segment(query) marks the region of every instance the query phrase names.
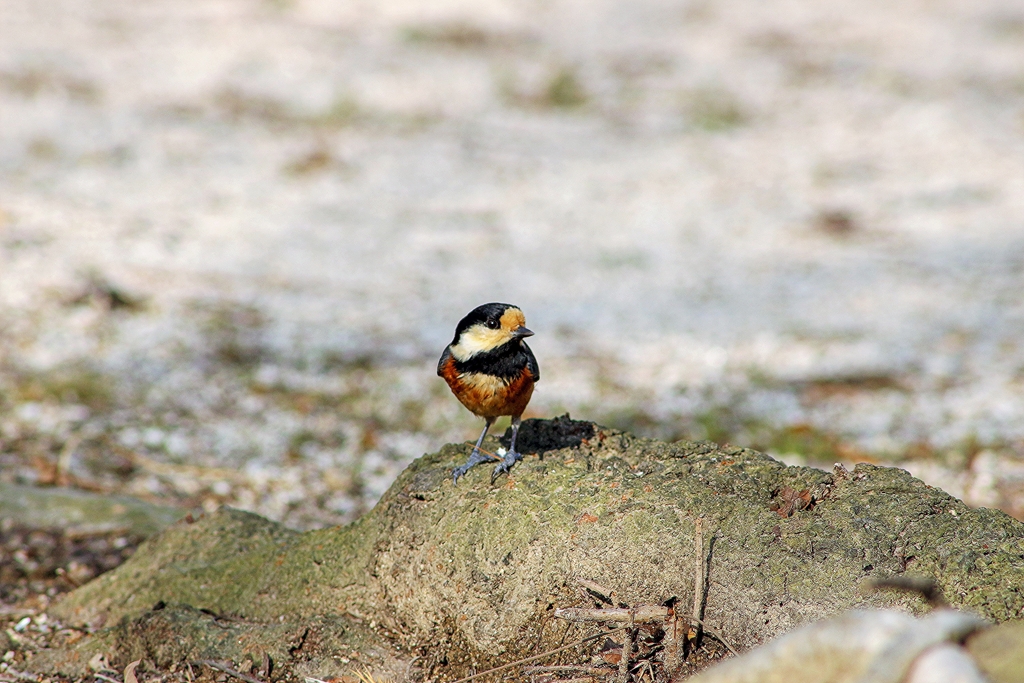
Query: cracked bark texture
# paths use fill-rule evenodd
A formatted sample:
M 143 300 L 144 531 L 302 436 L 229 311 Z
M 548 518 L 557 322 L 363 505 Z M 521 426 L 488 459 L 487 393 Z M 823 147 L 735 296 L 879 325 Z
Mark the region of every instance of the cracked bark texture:
M 907 572 L 935 577 L 949 602 L 998 622 L 1018 618 L 1024 605 L 1024 525 L 1000 511 L 972 508 L 898 469 L 860 465 L 851 473 L 787 466 L 759 452 L 707 443 L 652 441 L 566 418 L 524 421 L 519 444 L 527 456 L 510 477 L 489 485 L 490 467 L 477 467 L 454 487 L 449 470 L 466 458 L 470 444 L 448 445 L 411 463 L 373 510 L 352 525 L 297 533 L 252 514 L 226 509 L 193 522 L 180 521 L 149 541 L 126 564 L 70 594 L 53 612 L 65 621 L 92 625 L 98 632 L 72 648 L 38 657 L 40 668 L 75 673 L 97 651 L 123 663 L 142 656 L 160 667 L 195 658 L 225 658 L 275 678 L 308 675 L 324 678 L 343 674 L 354 660 L 400 677 L 448 680 L 557 646 L 593 630 L 552 620 L 552 608 L 584 604 L 576 578 L 590 579 L 616 591 L 618 601 L 648 605 L 693 595 L 694 521 L 703 516 L 708 568 L 705 622 L 738 648 L 750 648 L 795 627 L 856 606 L 927 608 L 916 596 L 861 593 L 863 579 Z M 580 660 L 582 651 L 563 654 L 563 661 Z

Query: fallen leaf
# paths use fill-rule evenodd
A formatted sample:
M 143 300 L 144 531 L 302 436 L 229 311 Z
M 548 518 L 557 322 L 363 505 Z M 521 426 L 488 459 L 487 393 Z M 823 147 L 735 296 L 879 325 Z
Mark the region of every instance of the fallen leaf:
M 138 683 L 137 677 L 136 677 L 134 672 L 137 666 L 140 664 L 141 660 L 137 660 L 130 663 L 125 667 L 123 675 L 124 675 L 124 683 Z
M 622 645 L 608 638 L 605 641 L 599 654 L 603 660 L 609 664 L 616 665 L 621 661 L 622 655 Z
M 769 507 L 781 517 L 789 517 L 796 511 L 812 508 L 814 500 L 809 489 L 804 489 L 799 491 L 789 486 L 784 486 L 776 494 L 778 500 L 774 501 Z
M 109 665 L 104 654 L 100 653 L 97 653 L 89 660 L 88 665 L 89 669 L 95 672 L 106 670 L 110 670 Z

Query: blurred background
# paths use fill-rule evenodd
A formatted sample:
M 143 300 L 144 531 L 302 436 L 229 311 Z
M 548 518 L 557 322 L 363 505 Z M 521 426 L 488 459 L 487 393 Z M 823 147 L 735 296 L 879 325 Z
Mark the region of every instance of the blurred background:
M 1024 517 L 1024 12 L 1019 0 L 620 0 L 370 0 L 0 1 L 0 481 L 75 487 L 206 509 L 229 503 L 303 529 L 349 521 L 372 505 L 407 462 L 448 442 L 475 438 L 482 425 L 459 405 L 433 370 L 460 317 L 484 301 L 508 301 L 524 308 L 543 375 L 527 416 L 571 415 L 665 439 L 709 439 L 762 449 L 792 464 L 894 463 L 968 501 Z

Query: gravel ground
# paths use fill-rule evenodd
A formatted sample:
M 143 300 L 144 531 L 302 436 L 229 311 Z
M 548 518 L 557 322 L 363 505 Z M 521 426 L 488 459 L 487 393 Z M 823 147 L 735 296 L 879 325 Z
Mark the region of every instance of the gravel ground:
M 131 556 L 141 539 L 128 535 L 116 533 L 77 535 L 58 529 L 27 528 L 14 525 L 5 520 L 0 522 L 0 649 L 4 650 L 0 660 L 0 681 L 39 680 L 25 670 L 31 668 L 31 656 L 39 649 L 73 643 L 84 635 L 84 630 L 64 626 L 48 618 L 46 610 L 52 600 L 103 572 L 115 567 Z
M 1024 517 L 1024 13 L 1016 0 L 574 2 L 559 0 L 333 3 L 317 0 L 154 0 L 145 3 L 0 0 L 0 476 L 9 481 L 68 484 L 204 509 L 228 502 L 303 529 L 348 521 L 372 505 L 408 460 L 480 429 L 432 373 L 458 319 L 479 302 L 510 301 L 524 307 L 544 376 L 530 409 L 533 415 L 571 414 L 666 438 L 711 438 L 765 449 L 792 462 L 896 462 L 966 500 Z

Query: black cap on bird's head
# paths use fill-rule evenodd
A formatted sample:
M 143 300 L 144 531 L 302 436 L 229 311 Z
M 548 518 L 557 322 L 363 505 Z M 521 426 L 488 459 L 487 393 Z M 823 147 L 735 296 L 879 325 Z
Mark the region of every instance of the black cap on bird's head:
M 457 326 L 451 346 L 453 354 L 461 360 L 476 354 L 493 350 L 504 344 L 532 336 L 534 333 L 525 327 L 525 317 L 521 309 L 511 304 L 499 303 L 488 303 L 475 308 L 461 320 Z

